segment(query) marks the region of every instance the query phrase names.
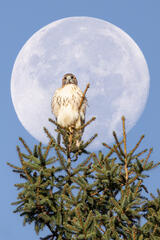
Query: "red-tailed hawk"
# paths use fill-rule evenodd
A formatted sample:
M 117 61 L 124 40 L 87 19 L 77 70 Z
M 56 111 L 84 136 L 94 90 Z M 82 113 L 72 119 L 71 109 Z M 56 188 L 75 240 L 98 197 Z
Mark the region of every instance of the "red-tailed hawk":
M 69 73 L 65 74 L 62 80 L 62 87 L 56 90 L 52 99 L 52 101 L 51 105 L 52 111 L 56 118 L 57 123 L 61 126 L 64 127 L 69 127 L 73 126 L 76 128 L 78 128 L 84 124 L 85 120 L 85 114 L 86 110 L 87 102 L 86 98 L 84 98 L 81 108 L 79 109 L 83 94 L 79 87 L 78 86 L 78 82 L 76 78 L 73 74 Z M 82 130 L 80 134 L 81 136 L 83 131 Z

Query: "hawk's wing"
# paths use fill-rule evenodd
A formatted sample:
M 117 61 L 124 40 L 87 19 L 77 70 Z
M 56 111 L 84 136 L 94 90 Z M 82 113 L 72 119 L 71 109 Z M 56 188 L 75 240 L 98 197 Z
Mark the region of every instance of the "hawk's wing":
M 52 112 L 55 116 L 57 118 L 61 105 L 60 88 L 59 90 L 58 88 L 55 92 L 54 96 L 52 98 L 51 104 L 51 108 Z

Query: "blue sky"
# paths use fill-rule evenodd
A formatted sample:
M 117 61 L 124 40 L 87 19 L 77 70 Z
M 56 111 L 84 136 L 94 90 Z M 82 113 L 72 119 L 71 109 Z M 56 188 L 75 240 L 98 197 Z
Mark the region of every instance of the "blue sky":
M 110 22 L 116 25 L 129 34 L 136 42 L 141 49 L 147 61 L 150 73 L 151 83 L 149 97 L 145 110 L 137 123 L 128 135 L 128 144 L 130 149 L 138 140 L 141 135 L 145 133 L 145 138 L 142 145 L 145 148 L 153 147 L 154 151 L 150 158 L 156 162 L 160 161 L 160 115 L 159 110 L 160 96 L 159 92 L 160 86 L 159 72 L 160 38 L 160 32 L 159 28 L 160 20 L 160 16 L 159 12 L 160 6 L 160 0 L 149 0 L 136 0 L 132 1 L 128 0 L 83 0 L 79 1 L 71 0 L 48 0 L 44 1 L 40 0 L 29 1 L 15 0 L 12 1 L 6 0 L 0 3 L 0 80 L 1 84 L 0 91 L 1 122 L 0 127 L 1 139 L 0 137 L 1 155 L 0 173 L 1 183 L 1 193 L 0 204 L 1 212 L 0 239 L 7 240 L 14 239 L 18 240 L 39 239 L 33 230 L 33 226 L 22 227 L 22 219 L 17 215 L 12 213 L 13 207 L 9 204 L 16 199 L 17 192 L 12 185 L 20 180 L 12 173 L 10 168 L 5 164 L 8 161 L 18 165 L 18 159 L 16 149 L 19 136 L 23 137 L 30 147 L 36 142 L 22 126 L 17 117 L 12 104 L 10 92 L 10 81 L 13 65 L 16 57 L 21 48 L 28 39 L 37 31 L 42 27 L 54 21 L 65 17 L 76 16 L 87 16 L 99 18 Z M 156 193 L 156 189 L 159 188 L 159 174 L 160 168 L 151 171 L 151 177 L 145 181 L 150 192 Z

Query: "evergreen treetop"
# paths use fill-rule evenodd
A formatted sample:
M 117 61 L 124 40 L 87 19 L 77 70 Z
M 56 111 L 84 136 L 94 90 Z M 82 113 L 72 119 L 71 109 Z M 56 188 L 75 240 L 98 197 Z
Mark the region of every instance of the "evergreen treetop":
M 138 148 L 144 137 L 143 135 L 132 150 L 127 153 L 127 145 L 125 123 L 125 118 L 122 116 L 123 140 L 119 142 L 116 132 L 112 132 L 115 142 L 113 146 L 103 143 L 106 148 L 105 154 L 100 151 L 97 153 L 87 151 L 87 146 L 94 143 L 97 133 L 86 142 L 81 141 L 80 147 L 76 147 L 77 133 L 79 129 L 70 129 L 60 127 L 54 120 L 50 119 L 50 122 L 56 126 L 57 136 L 56 140 L 45 127 L 44 130 L 48 137 L 49 141 L 48 145 L 44 146 L 40 143 L 30 149 L 23 139 L 19 138 L 26 151 L 24 154 L 18 145 L 17 150 L 20 161 L 20 166 L 16 166 L 10 163 L 7 164 L 13 168 L 13 172 L 17 173 L 23 181 L 16 183 L 15 186 L 19 192 L 17 200 L 11 204 L 17 206 L 13 213 L 19 213 L 23 218 L 24 225 L 34 223 L 36 233 L 39 234 L 46 226 L 49 231 L 48 235 L 39 239 L 44 240 L 76 240 L 80 239 L 87 240 L 108 240 L 117 239 L 136 240 L 151 239 L 156 240 L 160 239 L 160 193 L 159 189 L 157 198 L 151 194 L 152 201 L 145 185 L 144 180 L 148 177 L 147 172 L 158 166 L 160 163 L 154 164 L 154 162 L 149 160 L 152 150 L 145 149 L 139 152 Z M 96 119 L 94 117 L 80 128 L 85 128 Z

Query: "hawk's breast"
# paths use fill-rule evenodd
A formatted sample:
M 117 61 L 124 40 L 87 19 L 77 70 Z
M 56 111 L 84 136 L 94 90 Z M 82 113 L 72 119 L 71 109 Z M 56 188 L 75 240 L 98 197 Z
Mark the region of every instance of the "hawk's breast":
M 61 88 L 56 91 L 53 97 L 52 102 L 52 110 L 57 119 L 57 123 L 62 126 L 65 127 L 67 127 L 75 123 L 80 117 L 83 121 L 85 117 L 86 103 L 86 102 L 83 103 L 81 108 L 79 112 L 79 109 L 78 109 L 80 105 L 81 99 L 83 95 L 82 91 L 80 89 L 77 85 L 72 84 L 68 84 Z M 81 123 L 77 124 L 80 125 Z

